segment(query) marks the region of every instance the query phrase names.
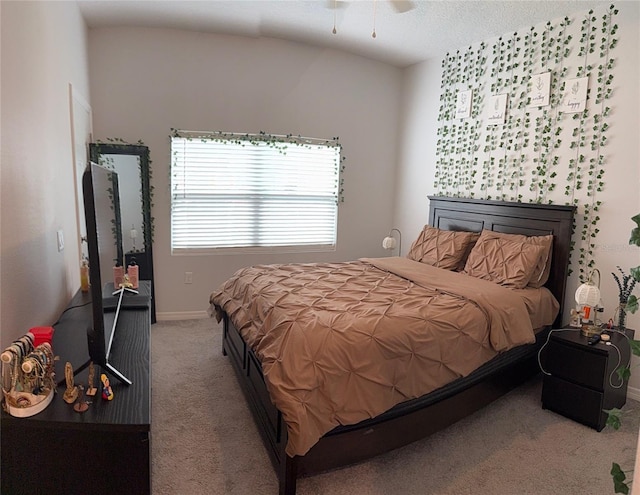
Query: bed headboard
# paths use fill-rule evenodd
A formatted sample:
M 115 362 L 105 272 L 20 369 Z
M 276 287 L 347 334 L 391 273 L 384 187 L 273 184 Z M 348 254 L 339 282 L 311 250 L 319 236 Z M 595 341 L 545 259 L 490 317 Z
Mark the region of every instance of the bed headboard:
M 552 264 L 549 279 L 545 285 L 554 295 L 560 304 L 560 311 L 554 324 L 556 328 L 561 326 L 563 313 L 575 206 L 537 204 L 434 196 L 429 196 L 430 204 L 429 225 L 445 230 L 468 231 L 479 232 L 484 229 L 505 233 L 532 235 L 543 235 L 554 234 Z

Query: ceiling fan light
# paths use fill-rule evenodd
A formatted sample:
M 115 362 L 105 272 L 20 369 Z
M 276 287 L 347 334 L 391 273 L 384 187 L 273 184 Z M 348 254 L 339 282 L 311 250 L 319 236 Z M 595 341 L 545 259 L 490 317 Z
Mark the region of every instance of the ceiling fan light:
M 377 3 L 376 5 L 376 0 L 373 0 L 373 27 L 372 38 L 375 39 L 376 37 L 376 10 Z
M 409 0 L 390 0 L 392 6 L 397 13 L 404 13 L 412 10 L 416 7 L 413 2 Z

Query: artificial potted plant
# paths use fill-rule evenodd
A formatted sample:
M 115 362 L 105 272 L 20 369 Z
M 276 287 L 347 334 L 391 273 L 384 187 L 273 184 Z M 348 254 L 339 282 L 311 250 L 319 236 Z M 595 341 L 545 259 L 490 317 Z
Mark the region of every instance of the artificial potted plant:
M 632 292 L 635 287 L 636 282 L 640 281 L 640 266 L 631 269 L 627 275 L 619 266 L 620 278 L 615 272 L 613 275 L 619 289 L 618 327 L 624 331 L 626 312 L 635 313 L 639 306 L 637 297 Z M 612 465 L 611 474 L 613 478 L 615 493 L 629 494 L 629 481 L 626 481 L 626 474 L 621 468 L 619 464 L 614 462 Z M 640 247 L 640 213 L 631 218 L 635 222 L 636 227 L 632 229 L 629 243 Z M 618 409 L 607 410 L 608 416 L 607 424 L 617 430 L 620 426 L 621 422 L 620 417 L 622 412 Z M 631 373 L 629 364 L 617 370 L 620 379 L 628 380 Z M 640 356 L 640 341 L 631 339 L 629 341 L 633 355 Z

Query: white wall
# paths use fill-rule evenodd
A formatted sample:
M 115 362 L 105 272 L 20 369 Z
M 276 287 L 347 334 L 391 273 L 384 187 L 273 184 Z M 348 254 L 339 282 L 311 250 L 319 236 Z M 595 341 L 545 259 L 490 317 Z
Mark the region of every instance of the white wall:
M 86 27 L 74 2 L 0 2 L 1 22 L 1 180 L 0 283 L 0 347 L 4 347 L 34 326 L 53 324 L 79 285 L 79 264 L 70 120 L 69 83 L 86 99 L 89 95 L 88 70 L 86 60 Z M 56 233 L 61 228 L 66 242 L 64 250 L 58 253 Z
M 606 319 L 612 317 L 616 306 L 618 291 L 611 273 L 618 264 L 625 270 L 640 265 L 640 248 L 628 244 L 630 231 L 635 225 L 629 218 L 640 212 L 640 83 L 638 49 L 640 45 L 640 5 L 636 2 L 616 2 L 619 12 L 614 21 L 619 25 L 619 44 L 612 53 L 616 60 L 613 97 L 608 102 L 612 112 L 609 122 L 611 126 L 607 134 L 609 141 L 604 150 L 607 157 L 604 191 L 597 196 L 603 202 L 600 212 L 599 232 L 594 253 L 595 265 L 602 274 L 601 290 Z M 394 212 L 395 223 L 405 231 L 420 229 L 424 221 L 414 213 L 424 209 L 427 202 L 426 196 L 435 193 L 434 183 L 437 119 L 439 105 L 441 68 L 439 60 L 429 60 L 406 69 L 404 82 L 401 150 L 397 179 L 396 202 Z M 577 271 L 574 266 L 574 273 L 570 279 L 567 292 L 568 310 L 573 302 L 573 295 L 578 285 Z M 636 337 L 640 339 L 640 312 L 628 317 L 627 326 L 638 329 Z M 640 374 L 632 372 L 631 387 L 640 387 Z M 572 13 L 580 23 L 584 12 Z M 568 161 L 570 157 L 564 156 L 563 161 Z
M 154 265 L 158 318 L 182 317 L 207 310 L 209 294 L 238 268 L 258 263 L 355 259 L 364 256 L 386 256 L 380 242 L 391 227 L 398 125 L 402 73 L 400 69 L 349 54 L 273 39 L 235 37 L 166 29 L 102 28 L 89 31 L 90 78 L 95 139 L 120 138 L 133 143 L 141 139 L 150 149 L 155 190 L 153 214 L 155 218 Z M 169 136 L 171 128 L 236 132 L 284 134 L 290 133 L 322 138 L 339 137 L 346 157 L 345 202 L 339 208 L 337 252 L 299 255 L 245 256 L 221 255 L 199 256 L 172 256 L 170 251 Z M 185 271 L 193 272 L 193 285 L 183 284 Z M 427 219 L 427 209 L 422 207 L 422 218 Z
M 313 136 L 340 136 L 346 155 L 346 203 L 340 207 L 338 251 L 322 259 L 337 260 L 386 255 L 379 241 L 393 225 L 402 229 L 404 253 L 427 218 L 427 195 L 432 193 L 441 68 L 439 60 L 426 61 L 403 71 L 361 57 L 278 40 L 254 39 L 167 30 L 121 28 L 90 30 L 89 39 L 91 92 L 96 138 L 119 137 L 134 142 L 141 138 L 150 148 L 154 167 L 156 234 L 154 250 L 158 287 L 158 311 L 168 316 L 203 312 L 210 291 L 236 269 L 251 263 L 312 260 L 318 256 L 251 256 L 171 257 L 169 241 L 169 127 L 281 133 L 293 132 Z M 89 102 L 86 30 L 74 2 L 24 2 L 1 2 L 2 39 L 2 150 L 1 277 L 0 281 L 2 346 L 34 325 L 52 324 L 79 284 L 69 112 L 68 83 Z M 603 275 L 604 306 L 609 309 L 615 306 L 615 288 L 610 273 L 618 264 L 626 268 L 640 264 L 640 250 L 626 244 L 632 224 L 628 218 L 640 210 L 638 57 L 639 9 L 636 2 L 621 2 L 616 22 L 620 25 L 612 125 L 606 152 L 609 157 L 596 262 Z M 56 230 L 65 232 L 66 248 L 61 254 L 56 249 Z M 194 271 L 194 285 L 183 285 L 184 271 Z M 640 328 L 640 315 L 630 316 L 628 325 Z M 571 295 L 577 283 L 572 279 L 569 290 Z

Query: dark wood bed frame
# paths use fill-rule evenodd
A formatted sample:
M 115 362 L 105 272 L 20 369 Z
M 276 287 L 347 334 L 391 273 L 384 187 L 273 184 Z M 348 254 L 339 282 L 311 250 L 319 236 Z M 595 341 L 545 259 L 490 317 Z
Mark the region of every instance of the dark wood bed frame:
M 517 348 L 518 360 L 495 366 L 451 392 L 441 389 L 425 396 L 403 403 L 376 417 L 354 425 L 340 426 L 325 435 L 303 456 L 290 457 L 284 452 L 287 441 L 287 429 L 281 414 L 272 403 L 266 388 L 259 361 L 225 314 L 223 318 L 223 353 L 230 358 L 279 479 L 279 495 L 295 495 L 297 478 L 361 461 L 405 445 L 438 431 L 473 413 L 497 399 L 538 372 L 537 352 L 544 339 L 541 333 L 537 343 Z M 507 233 L 531 235 L 554 235 L 551 273 L 547 286 L 560 303 L 561 309 L 554 328 L 561 324 L 569 260 L 574 208 L 570 206 L 546 205 L 430 196 L 430 225 L 447 230 L 479 231 L 486 229 Z

